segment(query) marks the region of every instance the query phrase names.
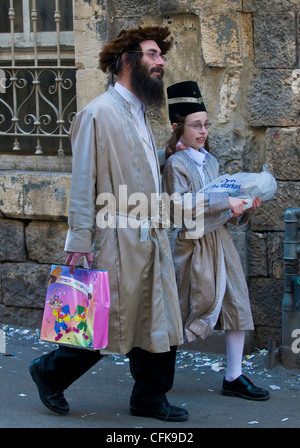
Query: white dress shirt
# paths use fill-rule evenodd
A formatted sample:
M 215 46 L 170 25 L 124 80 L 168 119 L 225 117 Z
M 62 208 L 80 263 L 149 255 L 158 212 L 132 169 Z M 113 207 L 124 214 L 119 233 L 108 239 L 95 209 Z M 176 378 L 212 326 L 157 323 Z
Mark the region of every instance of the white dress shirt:
M 204 166 L 206 163 L 205 158 L 208 153 L 203 147 L 199 150 L 197 150 L 189 146 L 186 152 L 190 158 L 191 158 L 195 161 L 203 183 L 203 186 L 205 186 L 205 181 Z
M 130 104 L 131 110 L 137 130 L 141 137 L 142 137 L 143 145 L 145 151 L 151 168 L 157 193 L 159 193 L 160 189 L 160 182 L 158 172 L 157 162 L 151 137 L 147 128 L 145 120 L 145 107 L 143 102 L 135 95 L 130 91 L 117 82 L 114 87 L 123 97 Z

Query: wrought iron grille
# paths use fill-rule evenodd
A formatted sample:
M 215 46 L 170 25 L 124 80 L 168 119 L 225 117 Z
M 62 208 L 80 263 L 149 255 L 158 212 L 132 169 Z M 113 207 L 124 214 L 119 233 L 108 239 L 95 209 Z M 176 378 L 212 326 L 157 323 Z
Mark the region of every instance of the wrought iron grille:
M 35 145 L 35 154 L 53 154 L 53 150 L 61 158 L 69 151 L 68 132 L 72 119 L 76 112 L 76 97 L 75 74 L 76 68 L 72 59 L 62 62 L 61 51 L 62 47 L 61 38 L 61 12 L 59 0 L 52 0 L 56 43 L 52 52 L 51 47 L 51 41 L 46 50 L 55 57 L 44 57 L 41 62 L 39 55 L 47 46 L 47 42 L 42 42 L 45 37 L 39 30 L 39 14 L 43 0 L 39 0 L 38 10 L 36 0 L 22 0 L 23 15 L 30 12 L 30 27 L 23 25 L 23 33 L 27 30 L 31 42 L 27 47 L 20 41 L 19 32 L 15 33 L 16 12 L 14 6 L 14 0 L 9 0 L 8 14 L 10 26 L 10 54 L 11 64 L 0 64 L 0 136 L 9 137 L 5 144 L 0 146 L 0 152 L 8 152 L 7 141 L 11 142 L 10 150 L 17 151 L 21 154 L 28 153 L 28 149 Z M 49 8 L 51 0 L 45 0 L 44 4 Z M 28 54 L 31 50 L 31 59 L 28 59 Z M 47 35 L 53 36 L 53 32 Z M 18 21 L 18 32 L 20 26 Z

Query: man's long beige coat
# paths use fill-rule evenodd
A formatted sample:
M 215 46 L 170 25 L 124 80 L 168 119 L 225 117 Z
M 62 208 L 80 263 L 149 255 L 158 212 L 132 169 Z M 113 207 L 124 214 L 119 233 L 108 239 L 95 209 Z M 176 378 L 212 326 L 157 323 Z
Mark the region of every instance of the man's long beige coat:
M 154 180 L 140 136 L 135 126 L 131 113 L 130 104 L 111 86 L 108 91 L 98 97 L 77 114 L 72 124 L 70 132 L 73 155 L 73 166 L 69 213 L 69 230 L 65 250 L 75 252 L 92 252 L 94 259 L 92 267 L 109 271 L 111 299 L 111 306 L 109 316 L 109 340 L 106 352 L 126 354 L 135 346 L 153 352 L 168 352 L 170 347 L 182 343 L 182 327 L 175 276 L 168 236 L 165 230 L 150 225 L 148 231 L 145 226 L 153 215 L 151 207 L 151 194 L 155 192 Z M 146 210 L 141 212 L 141 221 L 133 220 L 139 226 L 126 225 L 127 214 L 132 214 L 137 204 L 133 195 L 132 205 L 127 205 L 127 198 L 136 193 L 144 193 Z M 99 214 L 100 208 L 113 212 L 109 214 L 110 224 L 114 219 L 117 224 L 110 227 L 103 225 L 103 215 Z M 139 225 L 143 221 L 143 230 Z
M 177 280 L 185 337 L 186 341 L 193 341 L 199 337 L 204 338 L 212 331 L 219 319 L 221 324 L 221 328 L 227 330 L 253 330 L 253 323 L 247 286 L 239 256 L 226 225 L 220 225 L 220 221 L 225 223 L 230 217 L 227 199 L 227 195 L 223 194 L 206 195 L 203 203 L 204 217 L 204 234 L 199 238 L 192 239 L 186 238 L 186 231 L 178 228 L 173 235 L 172 250 Z M 194 161 L 183 150 L 176 153 L 167 159 L 163 173 L 163 190 L 171 195 L 176 191 L 183 196 L 187 193 L 198 192 L 203 186 L 201 177 Z M 206 158 L 205 173 L 205 184 L 218 177 L 218 163 L 215 157 L 208 154 Z M 223 286 L 225 293 L 220 293 Z

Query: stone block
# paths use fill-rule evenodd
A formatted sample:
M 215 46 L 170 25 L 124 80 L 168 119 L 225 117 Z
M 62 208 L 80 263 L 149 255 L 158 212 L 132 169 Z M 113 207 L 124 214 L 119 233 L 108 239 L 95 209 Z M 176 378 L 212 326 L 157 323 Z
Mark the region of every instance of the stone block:
M 107 1 L 91 0 L 86 1 L 78 0 L 73 0 L 74 4 L 74 20 L 75 24 L 79 21 L 84 19 L 88 19 L 92 17 L 97 13 L 99 13 L 101 10 L 104 14 L 106 10 L 106 5 Z
M 296 50 L 295 27 L 295 12 L 291 11 L 281 12 L 261 12 L 254 15 L 254 36 L 255 58 L 255 63 L 258 68 L 291 68 L 296 67 Z
M 243 161 L 242 157 L 245 143 L 244 136 L 238 130 L 232 129 L 225 132 L 224 130 L 217 129 L 210 132 L 209 138 L 210 152 L 218 159 L 220 175 L 227 173 L 231 175 L 232 173 L 243 171 Z
M 103 72 L 98 69 L 88 69 L 79 69 L 76 74 L 77 92 L 76 100 L 77 102 L 77 111 L 82 109 L 97 96 L 103 93 L 107 90 L 107 76 Z M 91 84 L 93 87 L 91 90 Z
M 266 161 L 266 146 L 265 129 L 251 129 L 246 134 L 246 138 L 244 150 L 243 155 L 243 171 L 250 172 L 261 172 L 264 164 Z
M 0 305 L 0 323 L 12 325 L 16 327 L 21 327 L 30 328 L 34 330 L 36 329 L 40 329 L 42 321 L 43 313 L 43 309 L 23 308 L 11 306 Z
M 268 274 L 271 278 L 282 279 L 284 278 L 284 268 L 283 251 L 284 233 L 278 232 L 269 233 L 267 237 L 267 248 L 268 270 Z
M 65 264 L 66 256 L 64 251 L 64 247 L 68 229 L 67 222 L 41 221 L 32 221 L 26 228 L 25 234 L 26 236 L 26 242 L 29 260 L 39 262 L 37 263 L 52 264 Z
M 230 122 L 233 113 L 237 106 L 237 95 L 239 91 L 240 87 L 240 78 L 241 74 L 240 71 L 237 71 L 232 74 L 226 73 L 223 80 L 220 90 L 220 101 L 219 105 L 220 111 L 217 117 L 218 123 L 226 123 Z
M 263 203 L 261 207 L 254 212 L 251 213 L 251 220 L 250 222 L 251 230 L 260 232 L 263 231 L 284 231 L 284 213 L 287 208 L 299 206 L 300 188 L 300 182 L 289 182 L 277 181 L 278 190 L 274 197 L 270 200 Z
M 300 180 L 300 127 L 293 127 L 291 128 L 269 128 L 266 132 L 266 161 L 276 179 L 291 181 L 292 180 Z
M 71 182 L 71 173 L 58 173 L 11 171 L 2 171 L 0 174 L 1 178 L 0 183 L 0 209 L 4 216 L 12 218 L 31 219 L 65 220 L 68 214 L 69 193 Z
M 186 14 L 176 14 L 169 16 L 168 20 L 162 21 L 159 25 L 169 27 L 174 44 L 171 50 L 167 55 L 167 65 L 165 69 L 165 85 L 167 86 L 177 82 L 185 81 L 191 79 L 196 79 L 201 69 L 201 56 L 199 19 L 197 15 L 185 13 Z M 145 17 L 143 20 L 143 26 L 151 26 L 153 22 L 153 18 L 149 17 Z M 162 126 L 158 123 L 153 130 Z M 168 115 L 167 108 L 167 104 L 164 112 Z M 169 125 L 169 118 L 166 119 Z M 179 59 L 182 63 L 178 64 Z
M 267 278 L 261 278 L 253 277 L 249 279 L 248 287 L 249 285 L 249 293 L 255 326 L 268 327 L 275 327 L 280 328 L 282 320 L 282 313 L 281 309 L 284 292 L 284 285 L 283 280 Z
M 160 2 L 160 14 L 169 14 L 172 12 L 196 12 L 200 13 L 203 11 L 217 12 L 236 11 L 242 11 L 242 0 L 222 0 L 224 1 L 216 0 L 194 0 L 190 1 L 182 0 L 165 0 Z
M 250 277 L 267 276 L 268 274 L 267 259 L 267 238 L 266 234 L 261 233 L 249 232 L 248 235 L 248 252 L 249 274 Z
M 0 267 L 2 282 L 2 294 L 3 304 L 9 307 L 11 306 L 25 308 L 43 308 L 46 295 L 48 280 L 51 266 L 28 262 L 30 263 L 3 263 Z
M 266 12 L 281 11 L 288 11 L 297 7 L 298 1 L 299 0 L 248 0 L 243 0 L 243 11 L 248 12 L 253 12 L 262 11 Z
M 91 19 L 81 20 L 76 23 L 75 34 L 75 60 L 77 68 L 96 69 L 99 65 L 99 53 L 106 42 L 107 30 L 107 24 L 106 17 L 98 17 L 97 20 Z
M 160 1 L 156 0 L 149 1 L 145 2 L 144 0 L 136 0 L 133 2 L 130 0 L 124 0 L 121 2 L 118 0 L 110 0 L 110 7 L 113 12 L 113 17 L 143 17 L 149 15 L 155 15 L 159 16 Z
M 292 88 L 294 80 L 292 71 L 283 69 L 271 70 L 259 70 L 254 74 L 252 83 L 248 93 L 248 110 L 249 114 L 248 121 L 249 125 L 255 127 L 271 127 L 280 126 L 284 127 L 291 126 L 300 125 L 300 118 L 299 114 L 300 106 L 300 95 L 295 93 Z
M 203 57 L 205 64 L 211 67 L 225 67 L 228 65 L 242 65 L 242 42 L 240 24 L 240 14 L 237 12 L 219 13 L 206 14 L 201 15 L 200 21 L 201 25 L 201 41 Z
M 72 170 L 72 156 L 58 157 L 53 155 L 51 156 L 43 155 L 40 157 L 36 155 L 22 155 L 22 157 L 16 153 L 12 154 L 0 154 L 0 165 L 2 170 L 23 171 L 30 171 L 71 172 Z
M 21 262 L 26 260 L 25 238 L 24 235 L 24 223 L 21 221 L 5 219 L 0 219 L 0 261 L 10 261 Z
M 267 349 L 269 341 L 274 341 L 275 345 L 275 347 L 279 347 L 280 346 L 282 337 L 281 332 L 281 327 L 265 326 L 256 326 L 254 332 L 254 347 L 260 349 Z M 267 363 L 267 358 L 266 361 Z

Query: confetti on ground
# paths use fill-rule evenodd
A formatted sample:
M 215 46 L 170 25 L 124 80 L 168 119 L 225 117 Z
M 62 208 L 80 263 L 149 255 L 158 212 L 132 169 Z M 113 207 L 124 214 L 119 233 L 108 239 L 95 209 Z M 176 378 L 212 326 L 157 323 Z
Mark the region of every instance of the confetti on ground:
M 268 356 L 268 350 L 255 348 L 252 353 L 243 356 L 242 365 L 243 374 L 247 376 L 255 375 L 255 383 L 260 375 L 260 381 L 265 383 L 265 387 L 269 388 L 275 391 L 280 390 L 287 389 L 295 391 L 300 390 L 300 376 L 299 371 L 291 372 L 287 370 L 285 372 L 283 367 L 268 369 L 266 361 Z M 184 349 L 182 350 L 178 347 L 176 359 L 176 369 L 188 369 L 193 370 L 196 374 L 196 381 L 200 381 L 200 376 L 205 375 L 224 375 L 226 367 L 226 358 L 225 354 L 219 353 L 210 353 Z M 40 329 L 32 330 L 22 327 L 18 328 L 3 324 L 1 327 L 5 334 L 7 344 L 25 341 L 30 343 L 33 350 L 47 353 L 59 345 L 40 340 Z M 129 358 L 123 355 L 105 355 L 102 360 L 102 364 L 99 367 L 99 371 L 104 367 L 106 358 L 112 360 L 119 368 L 121 373 L 126 367 L 125 377 L 129 376 L 128 367 Z M 22 352 L 14 352 L 15 348 L 8 348 L 6 353 L 1 355 L 17 361 Z M 94 375 L 97 373 L 94 369 L 91 373 Z M 4 363 L 5 358 L 2 358 Z M 16 372 L 12 369 L 11 372 Z
M 253 364 L 253 362 L 250 362 L 245 360 L 241 362 L 243 363 L 242 364 L 245 366 L 252 366 Z
M 96 413 L 98 412 L 94 412 L 92 413 L 86 414 L 81 416 L 81 418 L 84 418 L 90 416 L 98 414 Z
M 218 363 L 213 363 L 211 366 L 212 370 L 218 372 L 226 368 L 225 367 L 223 364 L 222 362 L 222 364 Z

